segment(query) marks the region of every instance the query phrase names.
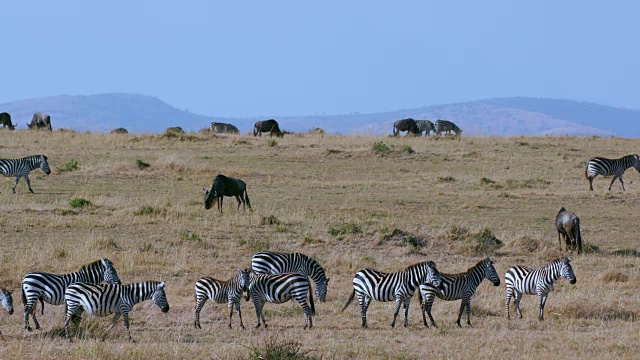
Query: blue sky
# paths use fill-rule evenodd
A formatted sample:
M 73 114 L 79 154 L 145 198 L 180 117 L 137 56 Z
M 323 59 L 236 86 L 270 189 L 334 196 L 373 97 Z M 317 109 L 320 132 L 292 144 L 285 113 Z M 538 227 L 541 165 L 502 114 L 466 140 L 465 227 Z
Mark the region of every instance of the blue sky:
M 211 116 L 275 116 L 375 112 L 496 97 L 527 96 L 580 100 L 627 108 L 640 108 L 639 49 L 636 38 L 640 31 L 640 3 L 628 1 L 608 2 L 584 1 L 331 1 L 313 2 L 299 1 L 108 1 L 16 1 L 3 3 L 0 42 L 2 46 L 0 103 L 26 98 L 64 94 L 85 95 L 111 92 L 130 92 L 155 96 L 180 109 Z

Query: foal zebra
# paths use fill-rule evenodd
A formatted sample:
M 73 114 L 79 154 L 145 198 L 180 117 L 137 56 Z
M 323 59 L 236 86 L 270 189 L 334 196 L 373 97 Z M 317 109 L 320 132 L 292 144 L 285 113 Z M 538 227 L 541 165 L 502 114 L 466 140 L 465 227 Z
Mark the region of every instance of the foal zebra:
M 69 324 L 73 318 L 79 318 L 84 310 L 91 315 L 102 317 L 115 313 L 113 320 L 103 334 L 103 341 L 108 331 L 112 329 L 118 319 L 122 316 L 130 341 L 134 341 L 130 333 L 128 315 L 134 305 L 147 300 L 151 300 L 165 313 L 169 311 L 169 306 L 164 289 L 164 282 L 146 281 L 147 282 L 134 283 L 126 285 L 114 284 L 100 284 L 76 283 L 69 286 L 65 292 L 66 312 L 64 325 L 66 337 L 71 341 L 69 334 Z
M 538 317 L 540 321 L 544 320 L 543 315 L 544 308 L 549 292 L 553 290 L 553 283 L 561 276 L 569 280 L 571 284 L 575 284 L 577 280 L 570 264 L 570 258 L 563 257 L 553 261 L 541 268 L 530 268 L 522 266 L 514 266 L 505 274 L 506 294 L 505 306 L 507 317 L 510 320 L 510 301 L 512 296 L 515 296 L 514 302 L 517 315 L 522 319 L 522 315 L 519 306 L 523 294 L 538 295 L 539 299 L 539 304 Z
M 608 176 L 613 176 L 613 177 L 608 188 L 609 192 L 613 183 L 618 178 L 624 191 L 626 191 L 624 186 L 623 175 L 626 170 L 633 167 L 640 173 L 640 157 L 636 154 L 632 155 L 628 155 L 617 159 L 611 159 L 600 157 L 593 157 L 587 162 L 587 166 L 585 170 L 585 177 L 589 180 L 590 190 L 593 191 L 592 183 L 594 178 L 599 175 Z
M 261 251 L 253 255 L 251 262 L 251 268 L 257 274 L 274 274 L 296 272 L 302 273 L 312 279 L 316 287 L 315 292 L 320 302 L 324 302 L 326 299 L 327 290 L 329 279 L 325 277 L 325 272 L 318 262 L 301 253 L 287 253 L 267 251 Z
M 353 280 L 353 285 L 354 289 L 349 299 L 342 309 L 343 312 L 354 299 L 354 295 L 357 293 L 361 311 L 362 323 L 363 328 L 367 328 L 367 322 L 366 313 L 372 299 L 383 302 L 396 301 L 393 321 L 391 325 L 394 328 L 401 304 L 404 306 L 404 326 L 408 327 L 408 312 L 411 298 L 416 290 L 421 284 L 429 282 L 434 284 L 437 288 L 441 286 L 441 276 L 432 260 L 415 264 L 408 267 L 403 271 L 392 273 L 386 273 L 372 269 L 366 269 L 358 271 Z
M 205 277 L 198 280 L 195 285 L 195 298 L 196 302 L 195 309 L 195 320 L 194 325 L 196 329 L 201 329 L 200 322 L 200 313 L 206 301 L 209 299 L 217 303 L 228 303 L 229 313 L 229 328 L 232 328 L 231 322 L 234 306 L 236 307 L 240 321 L 240 326 L 244 329 L 241 315 L 240 304 L 240 300 L 244 291 L 248 291 L 248 287 L 250 282 L 250 269 L 243 270 L 239 269 L 237 275 L 227 281 L 219 280 L 209 277 Z
M 414 120 L 418 129 L 418 133 L 422 134 L 422 132 L 425 132 L 425 136 L 430 136 L 430 132 L 436 130 L 434 125 L 432 121 L 426 120 Z
M 6 309 L 10 316 L 14 312 L 13 307 L 12 291 L 9 291 L 3 288 L 0 288 L 0 304 Z M 0 339 L 1 337 L 4 341 L 4 338 L 1 332 L 0 333 Z
M 258 322 L 256 328 L 260 327 L 262 322 L 267 329 L 267 325 L 263 313 L 263 309 L 265 302 L 269 302 L 277 304 L 288 302 L 292 298 L 300 304 L 305 317 L 305 324 L 304 329 L 313 327 L 312 317 L 315 313 L 314 303 L 311 291 L 311 285 L 309 279 L 305 275 L 298 273 L 285 273 L 283 274 L 274 274 L 252 275 L 249 287 L 249 294 L 254 304 L 255 309 Z M 309 301 L 307 304 L 307 292 Z
M 425 315 L 425 309 L 429 317 L 432 326 L 437 327 L 431 313 L 433 302 L 436 296 L 444 301 L 462 300 L 456 324 L 461 327 L 460 323 L 463 312 L 466 306 L 467 312 L 467 324 L 471 326 L 470 319 L 470 301 L 476 290 L 481 283 L 485 278 L 493 283 L 494 286 L 500 286 L 500 279 L 493 265 L 493 261 L 486 257 L 464 273 L 453 274 L 441 273 L 442 283 L 442 288 L 439 289 L 431 283 L 421 284 L 420 287 L 423 323 L 428 328 Z
M 42 315 L 44 312 L 44 302 L 54 305 L 59 305 L 64 301 L 65 291 L 69 285 L 78 282 L 92 283 L 96 284 L 103 281 L 110 284 L 120 284 L 120 280 L 114 267 L 112 262 L 105 258 L 83 266 L 79 271 L 63 275 L 59 275 L 41 272 L 31 272 L 25 275 L 21 284 L 21 296 L 24 307 L 24 315 L 25 329 L 32 331 L 29 322 L 30 313 L 37 329 L 41 329 L 35 315 L 35 306 L 37 301 L 40 301 L 42 308 Z
M 20 178 L 23 176 L 27 184 L 28 190 L 32 193 L 34 193 L 31 187 L 28 175 L 32 170 L 39 168 L 47 175 L 51 173 L 47 160 L 46 155 L 34 155 L 18 159 L 0 159 L 0 174 L 6 177 L 16 176 L 16 180 L 13 184 L 12 190 L 15 194 L 15 189 Z

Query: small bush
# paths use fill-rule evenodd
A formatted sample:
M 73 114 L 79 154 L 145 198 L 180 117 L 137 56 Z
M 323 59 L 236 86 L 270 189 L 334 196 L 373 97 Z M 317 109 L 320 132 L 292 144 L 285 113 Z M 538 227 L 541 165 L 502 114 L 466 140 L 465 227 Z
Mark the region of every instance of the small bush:
M 404 153 L 411 154 L 415 152 L 412 148 L 411 146 L 407 145 L 403 145 L 400 150 L 401 153 Z
M 589 243 L 584 243 L 582 249 L 585 254 L 593 254 L 600 253 L 600 249 L 597 245 Z
M 115 240 L 111 238 L 103 239 L 105 238 L 99 238 L 101 239 L 97 239 L 94 243 L 97 248 L 101 250 L 107 250 L 118 251 L 122 250 Z
M 353 222 L 348 222 L 350 223 L 345 223 L 332 227 L 328 230 L 329 235 L 334 235 L 357 234 L 362 232 L 362 231 L 359 225 Z
M 57 169 L 58 172 L 70 172 L 75 171 L 79 169 L 78 163 L 77 161 L 72 159 L 67 162 L 64 167 L 60 168 Z
M 472 248 L 474 254 L 493 254 L 496 250 L 500 248 L 505 244 L 493 235 L 491 231 L 487 228 L 483 228 L 479 233 L 473 235 L 472 238 L 475 242 L 474 246 Z
M 182 232 L 180 236 L 180 239 L 185 242 L 199 242 L 203 240 L 198 236 L 198 235 L 191 231 L 187 230 L 186 230 Z
M 480 183 L 484 185 L 495 184 L 495 181 L 492 180 L 488 178 L 484 177 L 480 179 Z
M 446 233 L 445 232 L 444 238 L 447 240 L 455 241 L 464 239 L 468 236 L 469 232 L 467 228 L 463 226 L 460 226 L 452 225 Z
M 629 276 L 624 274 L 620 272 L 607 272 L 607 273 L 603 275 L 602 279 L 603 281 L 608 283 L 613 282 L 626 282 L 629 280 Z
M 412 234 L 396 228 L 392 230 L 392 232 L 383 236 L 381 242 L 387 242 L 391 241 L 399 243 L 400 245 L 407 246 L 418 249 L 422 248 L 426 246 L 425 240 Z
M 300 342 L 296 340 L 286 340 L 278 341 L 278 334 L 277 334 L 264 338 L 261 344 L 249 347 L 249 354 L 248 359 L 251 360 L 265 359 L 274 360 L 310 360 L 316 358 L 309 355 L 310 351 L 303 351 Z
M 266 217 L 262 216 L 260 224 L 263 225 L 277 225 L 281 224 L 280 220 L 276 217 L 274 215 L 270 215 Z
M 267 142 L 267 143 L 269 147 L 274 147 L 278 146 L 278 142 L 275 140 L 272 139 Z
M 452 183 L 456 181 L 452 176 L 447 176 L 445 177 L 438 177 L 438 182 L 443 183 Z
M 150 167 L 150 164 L 143 161 L 144 160 L 137 159 L 136 161 L 136 165 L 138 169 L 142 170 L 146 168 Z
M 376 142 L 373 146 L 373 150 L 376 154 L 383 155 L 383 156 L 388 154 L 391 152 L 391 148 L 389 146 L 382 142 Z
M 142 216 L 143 215 L 155 216 L 162 215 L 166 215 L 166 209 L 155 208 L 150 206 L 143 206 L 134 212 L 134 215 Z
M 91 202 L 85 199 L 81 198 L 75 198 L 70 201 L 70 206 L 73 208 L 81 208 L 89 206 L 93 205 L 92 204 Z

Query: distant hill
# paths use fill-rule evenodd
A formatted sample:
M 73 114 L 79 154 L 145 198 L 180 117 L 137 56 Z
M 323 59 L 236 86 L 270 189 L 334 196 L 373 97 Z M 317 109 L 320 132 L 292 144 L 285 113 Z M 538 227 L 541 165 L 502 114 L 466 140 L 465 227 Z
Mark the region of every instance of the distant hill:
M 417 119 L 448 119 L 457 123 L 464 131 L 463 135 L 493 135 L 497 136 L 540 135 L 586 135 L 640 137 L 640 126 L 634 126 L 640 118 L 640 111 L 617 108 L 590 103 L 567 100 L 514 97 L 483 100 L 367 114 L 350 114 L 319 116 L 300 116 L 276 117 L 284 130 L 299 132 L 318 127 L 330 133 L 355 134 L 390 134 L 394 120 L 410 117 Z M 27 99 L 1 104 L 0 111 L 8 111 L 19 128 L 25 128 L 36 110 L 51 114 L 53 128 L 67 128 L 82 131 L 108 131 L 113 128 L 124 127 L 133 132 L 159 132 L 171 126 L 180 126 L 186 130 L 194 131 L 206 127 L 212 120 L 233 123 L 243 132 L 251 131 L 253 123 L 264 117 L 246 118 L 225 118 L 200 115 L 177 109 L 154 97 L 136 94 L 115 93 L 85 96 L 58 96 Z

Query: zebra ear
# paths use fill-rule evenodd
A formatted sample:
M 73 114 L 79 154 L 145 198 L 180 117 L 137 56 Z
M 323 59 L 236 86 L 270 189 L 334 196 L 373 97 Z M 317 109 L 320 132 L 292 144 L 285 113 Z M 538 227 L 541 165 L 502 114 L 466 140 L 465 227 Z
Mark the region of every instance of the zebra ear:
M 568 262 L 569 262 L 573 259 L 571 257 L 567 257 Z
M 164 281 L 163 283 L 162 281 L 158 286 L 159 288 L 163 288 L 165 285 Z

